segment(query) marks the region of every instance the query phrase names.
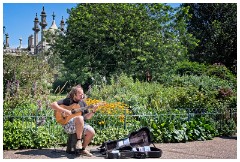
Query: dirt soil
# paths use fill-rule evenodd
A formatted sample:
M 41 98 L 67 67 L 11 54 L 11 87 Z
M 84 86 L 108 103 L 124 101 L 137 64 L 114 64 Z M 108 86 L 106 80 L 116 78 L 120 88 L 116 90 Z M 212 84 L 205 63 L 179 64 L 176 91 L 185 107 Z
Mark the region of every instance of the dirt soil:
M 162 150 L 162 155 L 159 159 L 237 159 L 237 136 L 229 138 L 225 137 L 217 137 L 212 140 L 202 141 L 198 141 L 183 143 L 158 143 L 154 145 Z M 100 146 L 89 146 L 87 149 L 91 151 L 94 156 L 93 157 L 79 156 L 74 155 L 66 153 L 66 147 L 41 149 L 36 149 L 14 150 L 3 150 L 3 159 L 105 159 L 106 157 L 100 154 L 99 150 L 97 148 Z

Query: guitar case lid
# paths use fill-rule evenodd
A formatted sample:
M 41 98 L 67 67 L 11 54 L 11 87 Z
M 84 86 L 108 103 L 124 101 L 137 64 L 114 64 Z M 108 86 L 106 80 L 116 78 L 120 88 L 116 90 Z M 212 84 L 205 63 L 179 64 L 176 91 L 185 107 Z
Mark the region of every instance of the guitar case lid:
M 127 138 L 123 138 L 123 139 L 109 141 L 105 142 L 106 151 L 110 151 L 114 149 L 123 149 L 125 147 L 139 147 L 148 146 L 152 143 L 150 133 L 150 131 L 148 127 L 143 127 L 139 129 L 139 130 L 131 132 L 128 136 Z
M 139 129 L 139 130 L 131 132 L 128 136 L 129 137 L 117 140 L 108 141 L 102 144 L 102 146 L 100 148 L 100 153 L 102 148 L 102 153 L 106 154 L 107 158 L 114 157 L 122 158 L 121 157 L 123 153 L 125 156 L 126 152 L 128 152 L 127 154 L 132 157 L 139 158 L 145 158 L 149 157 L 156 158 L 161 157 L 162 153 L 162 150 L 155 147 L 150 147 L 151 144 L 153 144 L 151 139 L 151 135 L 150 131 L 148 127 L 143 127 Z M 118 156 L 114 155 L 117 154 L 114 152 L 118 151 Z

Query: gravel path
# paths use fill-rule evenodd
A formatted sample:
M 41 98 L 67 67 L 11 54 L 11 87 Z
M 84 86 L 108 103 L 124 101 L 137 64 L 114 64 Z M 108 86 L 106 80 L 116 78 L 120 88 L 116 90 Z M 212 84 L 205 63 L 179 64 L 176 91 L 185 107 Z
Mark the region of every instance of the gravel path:
M 161 149 L 163 153 L 161 159 L 237 159 L 237 137 L 226 138 L 222 137 L 217 137 L 212 140 L 202 141 L 198 141 L 183 143 L 159 143 L 155 144 L 156 147 Z M 54 158 L 61 159 L 105 159 L 105 157 L 99 153 L 97 149 L 100 146 L 89 146 L 88 149 L 90 149 L 94 156 L 92 157 L 81 156 L 77 157 L 77 156 L 70 154 L 65 153 L 66 147 L 59 148 L 45 149 L 37 149 L 15 150 L 3 150 L 3 159 L 56 159 Z

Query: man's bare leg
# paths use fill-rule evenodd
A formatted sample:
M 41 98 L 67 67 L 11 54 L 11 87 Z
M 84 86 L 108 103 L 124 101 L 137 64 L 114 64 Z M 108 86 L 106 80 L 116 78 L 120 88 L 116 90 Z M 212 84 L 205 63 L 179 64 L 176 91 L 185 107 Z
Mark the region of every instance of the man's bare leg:
M 83 148 L 86 148 L 93 138 L 95 134 L 95 131 L 92 129 L 90 129 L 88 128 L 85 133 L 84 138 L 83 144 Z
M 95 132 L 93 128 L 87 128 L 85 132 L 83 143 L 82 147 L 83 145 L 83 153 L 88 156 L 92 156 L 92 154 L 88 151 L 84 149 L 89 145 L 89 144 L 93 138 L 95 134 Z
M 83 116 L 78 116 L 74 118 L 76 119 L 74 120 L 75 124 L 77 138 L 76 149 L 82 149 L 82 140 L 81 142 L 82 136 L 84 125 L 84 121 Z

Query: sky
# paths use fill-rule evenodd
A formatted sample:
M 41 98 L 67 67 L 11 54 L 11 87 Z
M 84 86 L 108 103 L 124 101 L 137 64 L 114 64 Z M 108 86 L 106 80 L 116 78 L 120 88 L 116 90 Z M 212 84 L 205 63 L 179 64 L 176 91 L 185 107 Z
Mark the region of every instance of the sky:
M 54 11 L 56 26 L 57 24 L 58 28 L 63 15 L 64 22 L 67 19 L 69 14 L 67 13 L 67 9 L 71 9 L 71 8 L 76 6 L 76 3 L 3 3 L 3 26 L 5 26 L 5 33 L 8 33 L 9 37 L 9 43 L 10 47 L 14 47 L 14 48 L 18 47 L 20 43 L 19 39 L 22 38 L 22 47 L 27 47 L 28 37 L 32 34 L 33 36 L 34 32 L 32 29 L 34 25 L 34 20 L 36 16 L 36 12 L 39 20 L 40 21 L 41 21 L 41 17 L 40 16 L 42 11 L 43 5 L 45 11 L 47 15 L 46 20 L 47 18 L 47 30 L 51 26 L 53 18 L 52 15 Z M 39 41 L 40 39 L 40 31 L 39 33 Z M 5 36 L 3 35 L 4 39 L 5 41 Z
M 67 9 L 71 9 L 72 7 L 76 7 L 77 3 L 21 3 L 11 3 L 5 2 L 7 3 L 3 3 L 3 26 L 5 26 L 5 34 L 8 33 L 9 37 L 9 46 L 13 48 L 15 48 L 19 47 L 20 43 L 20 37 L 22 40 L 22 47 L 26 49 L 28 42 L 28 38 L 29 36 L 34 34 L 34 31 L 32 29 L 34 25 L 34 21 L 37 12 L 37 15 L 40 22 L 42 20 L 41 19 L 40 15 L 42 11 L 43 5 L 45 11 L 47 15 L 46 20 L 47 18 L 47 30 L 51 26 L 53 18 L 52 17 L 53 11 L 56 16 L 55 21 L 58 28 L 63 15 L 64 22 L 68 18 L 69 14 L 67 13 Z M 173 4 L 174 7 L 179 6 L 179 3 L 175 3 L 177 4 Z M 40 33 L 39 31 L 38 39 L 40 42 Z M 3 43 L 5 40 L 5 35 L 3 35 Z

